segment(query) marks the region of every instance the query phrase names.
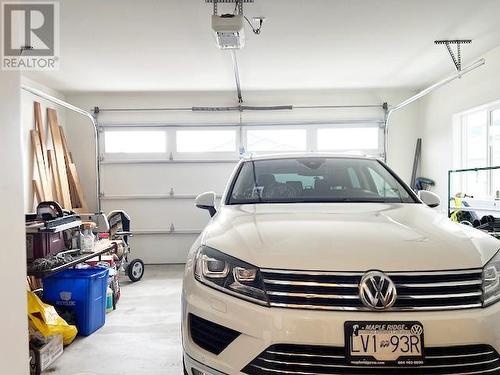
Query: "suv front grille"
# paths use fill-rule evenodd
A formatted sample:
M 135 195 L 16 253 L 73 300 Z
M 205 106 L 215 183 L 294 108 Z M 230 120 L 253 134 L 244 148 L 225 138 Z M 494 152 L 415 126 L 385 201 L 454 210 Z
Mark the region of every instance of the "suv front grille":
M 271 306 L 276 307 L 328 310 L 369 310 L 361 302 L 358 289 L 363 273 L 339 272 L 319 272 L 264 269 L 262 273 L 266 289 Z M 422 310 L 443 310 L 460 309 L 482 307 L 482 269 L 468 270 L 440 272 L 436 271 L 422 272 L 392 272 L 386 273 L 396 285 L 397 293 L 396 303 L 387 311 Z
M 498 354 L 490 345 L 476 345 L 466 346 L 426 348 L 424 365 L 416 367 L 384 367 L 358 366 L 350 365 L 345 357 L 345 350 L 341 347 L 313 346 L 303 345 L 279 344 L 271 346 L 244 368 L 242 372 L 251 375 L 328 375 L 402 375 L 475 375 L 479 374 L 496 375 L 500 374 L 500 359 Z

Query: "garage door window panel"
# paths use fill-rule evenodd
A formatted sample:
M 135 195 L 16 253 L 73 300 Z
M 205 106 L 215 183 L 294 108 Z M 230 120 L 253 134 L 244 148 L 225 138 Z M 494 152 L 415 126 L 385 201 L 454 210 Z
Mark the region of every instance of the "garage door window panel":
M 236 136 L 236 130 L 177 130 L 176 135 L 177 153 L 234 153 L 237 151 Z
M 168 159 L 168 147 L 169 135 L 167 131 L 163 129 L 131 128 L 124 128 L 106 127 L 102 133 L 99 140 L 101 149 L 102 161 L 105 163 L 124 163 L 140 161 L 144 162 L 164 160 Z
M 157 130 L 106 130 L 104 133 L 104 150 L 106 154 L 163 154 L 167 152 L 167 135 L 165 131 Z
M 338 127 L 334 128 L 322 128 L 318 129 L 317 140 L 318 138 L 318 151 L 340 151 L 345 152 L 349 151 L 360 152 L 368 151 L 373 152 L 379 150 L 379 135 L 380 131 L 378 127 Z
M 307 147 L 307 131 L 304 129 L 250 129 L 246 131 L 247 147 L 247 151 L 252 152 L 282 152 L 305 151 Z

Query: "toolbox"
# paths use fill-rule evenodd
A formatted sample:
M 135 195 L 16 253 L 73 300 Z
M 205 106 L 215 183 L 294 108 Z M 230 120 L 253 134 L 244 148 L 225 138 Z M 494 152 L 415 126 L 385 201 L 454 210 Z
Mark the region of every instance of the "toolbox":
M 38 205 L 36 213 L 26 215 L 26 243 L 27 259 L 28 263 L 32 263 L 36 259 L 56 254 L 67 249 L 64 235 L 66 231 L 81 226 L 81 219 L 75 215 L 65 214 L 60 205 L 55 202 L 42 202 Z

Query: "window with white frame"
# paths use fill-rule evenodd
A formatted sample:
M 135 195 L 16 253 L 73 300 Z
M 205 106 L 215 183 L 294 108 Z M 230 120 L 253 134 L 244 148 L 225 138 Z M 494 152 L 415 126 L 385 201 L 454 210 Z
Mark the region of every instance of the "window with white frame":
M 360 153 L 380 156 L 383 133 L 378 124 L 342 124 L 318 125 L 305 123 L 304 125 L 291 125 L 261 126 L 257 125 L 245 126 L 209 126 L 201 127 L 163 126 L 156 124 L 152 126 L 145 125 L 127 126 L 113 125 L 103 126 L 103 134 L 100 141 L 105 160 L 129 160 L 154 161 L 166 159 L 195 160 L 207 158 L 213 160 L 236 160 L 241 152 L 257 153 L 320 151 L 330 151 L 344 153 Z M 500 147 L 497 154 L 500 161 Z
M 476 109 L 465 112 L 456 116 L 455 121 L 455 168 L 462 169 L 478 168 L 500 166 L 500 104 L 496 103 L 495 105 L 484 106 Z M 453 183 L 460 187 L 460 191 L 476 198 L 487 198 L 495 196 L 500 189 L 500 170 L 493 170 L 489 171 L 465 172 L 455 175 Z
M 338 151 L 343 152 L 354 151 L 358 152 L 376 150 L 379 148 L 379 127 L 361 127 L 351 126 L 349 127 L 319 128 L 317 135 L 317 147 L 319 151 Z
M 237 150 L 236 141 L 236 130 L 200 130 L 196 129 L 194 130 L 176 130 L 176 136 L 177 152 L 197 153 L 218 152 L 234 152 Z
M 134 130 L 108 130 L 104 132 L 104 152 L 110 154 L 126 153 L 137 154 L 166 153 L 167 151 L 167 135 L 165 131 L 161 130 Z
M 306 129 L 248 129 L 246 133 L 247 145 L 246 150 L 250 152 L 270 152 L 305 151 L 307 148 L 307 133 Z

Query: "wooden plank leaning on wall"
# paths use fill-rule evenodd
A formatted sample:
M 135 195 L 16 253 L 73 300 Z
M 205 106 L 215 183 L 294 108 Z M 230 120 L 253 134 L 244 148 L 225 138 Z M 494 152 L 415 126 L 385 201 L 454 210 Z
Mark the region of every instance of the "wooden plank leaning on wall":
M 68 179 L 66 170 L 66 166 L 64 153 L 56 110 L 48 107 L 47 113 L 52 140 L 53 151 L 56 163 L 56 171 L 53 171 L 59 180 L 62 201 L 60 203 L 64 208 L 68 209 L 72 208 Z
M 41 107 L 39 103 L 35 101 L 34 105 L 35 123 L 35 130 L 31 130 L 31 140 L 33 155 L 33 183 L 34 201 L 39 202 L 49 200 L 54 200 L 61 204 L 63 208 L 79 212 L 87 212 L 88 208 L 85 200 L 77 171 L 76 165 L 73 161 L 71 153 L 62 128 L 59 125 L 56 110 L 51 108 L 47 109 L 47 118 L 51 137 L 52 149 L 48 149 L 41 112 Z

